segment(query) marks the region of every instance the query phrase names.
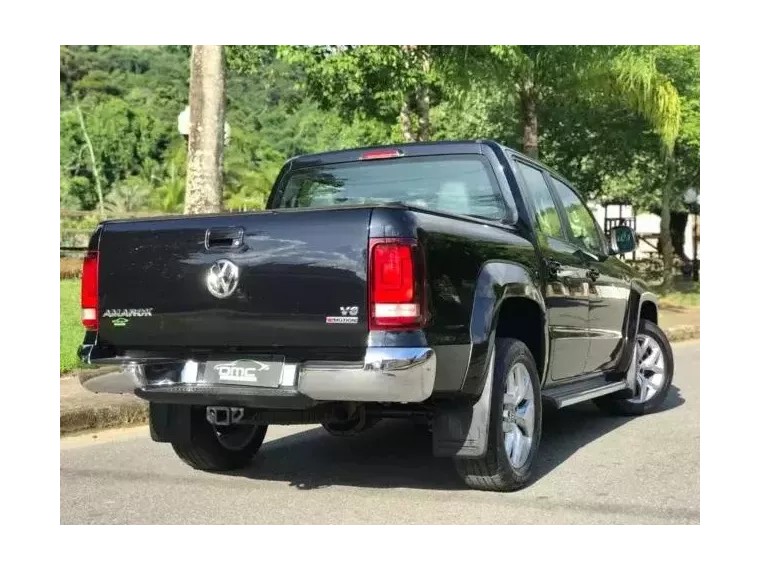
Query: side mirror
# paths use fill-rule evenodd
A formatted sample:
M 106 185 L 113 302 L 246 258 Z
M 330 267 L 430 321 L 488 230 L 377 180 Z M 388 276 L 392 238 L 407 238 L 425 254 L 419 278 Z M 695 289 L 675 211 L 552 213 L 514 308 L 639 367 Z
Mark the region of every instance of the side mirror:
M 622 254 L 634 251 L 636 248 L 637 239 L 632 229 L 627 226 L 616 226 L 610 230 L 610 240 L 611 250 L 614 255 Z

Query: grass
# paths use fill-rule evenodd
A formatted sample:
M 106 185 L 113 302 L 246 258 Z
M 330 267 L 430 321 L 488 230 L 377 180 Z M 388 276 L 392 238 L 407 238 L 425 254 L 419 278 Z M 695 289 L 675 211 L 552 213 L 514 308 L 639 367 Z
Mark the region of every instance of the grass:
M 666 292 L 659 290 L 657 292 L 660 297 L 660 306 L 664 308 L 670 307 L 681 308 L 699 308 L 700 304 L 700 290 L 699 283 L 689 280 L 676 280 L 673 288 Z
M 84 329 L 81 324 L 80 317 L 80 281 L 76 279 L 61 279 L 60 284 L 61 318 L 60 323 L 60 370 L 61 374 L 80 367 L 80 362 L 76 353 L 84 335 Z

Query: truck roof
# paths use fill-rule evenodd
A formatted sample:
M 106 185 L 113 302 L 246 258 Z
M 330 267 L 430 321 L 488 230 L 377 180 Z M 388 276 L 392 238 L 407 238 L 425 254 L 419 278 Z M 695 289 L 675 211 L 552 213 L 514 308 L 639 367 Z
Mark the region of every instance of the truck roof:
M 505 149 L 511 152 L 518 152 L 507 148 L 494 141 L 485 139 L 481 140 L 439 141 L 403 143 L 362 147 L 297 156 L 288 160 L 288 167 L 297 169 L 305 167 L 356 161 L 360 160 L 362 154 L 368 151 L 389 149 L 397 149 L 402 152 L 404 156 L 423 156 L 449 154 L 484 154 L 484 147 L 489 147 L 493 150 Z

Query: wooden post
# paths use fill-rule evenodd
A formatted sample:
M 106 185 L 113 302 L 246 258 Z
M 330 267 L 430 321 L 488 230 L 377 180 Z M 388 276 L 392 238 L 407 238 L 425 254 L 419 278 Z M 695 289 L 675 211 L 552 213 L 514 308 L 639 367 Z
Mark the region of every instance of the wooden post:
M 184 213 L 189 214 L 221 212 L 222 203 L 222 169 L 224 137 L 225 80 L 223 45 L 194 45 L 192 49 L 190 83 L 190 129 L 188 147 L 187 178 Z

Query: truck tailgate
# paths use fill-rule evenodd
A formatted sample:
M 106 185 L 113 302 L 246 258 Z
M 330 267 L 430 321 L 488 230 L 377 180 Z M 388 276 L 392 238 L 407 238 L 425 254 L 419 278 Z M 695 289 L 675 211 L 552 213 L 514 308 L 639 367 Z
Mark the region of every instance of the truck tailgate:
M 226 348 L 329 347 L 360 347 L 367 343 L 367 246 L 371 208 L 350 208 L 346 209 L 278 211 L 168 219 L 152 219 L 104 223 L 99 246 L 99 342 L 120 349 L 170 347 Z

